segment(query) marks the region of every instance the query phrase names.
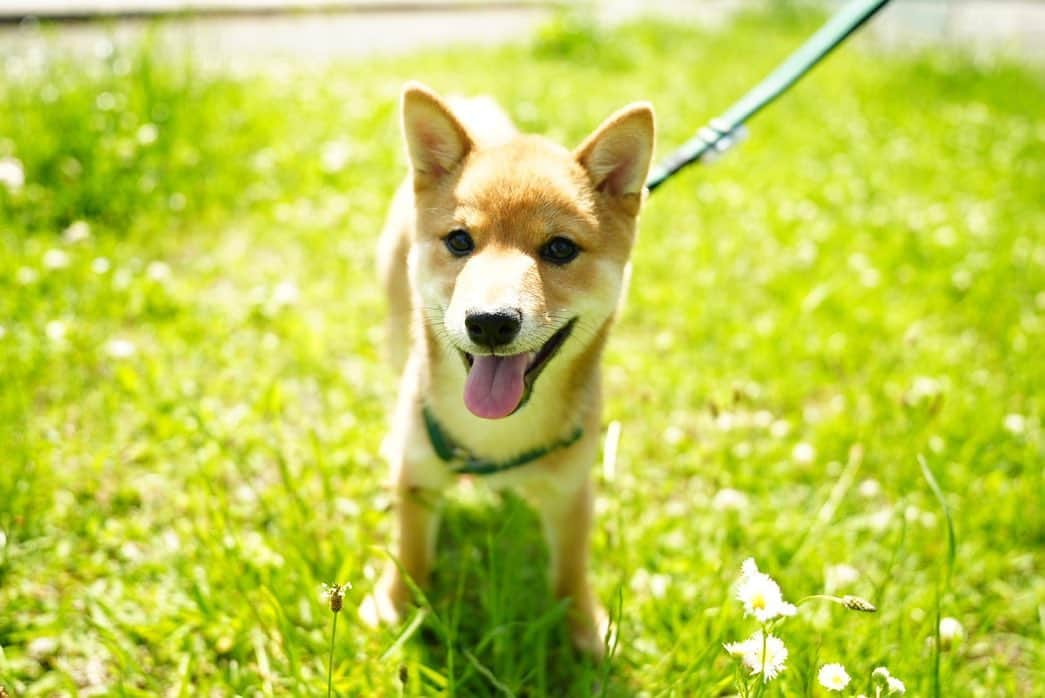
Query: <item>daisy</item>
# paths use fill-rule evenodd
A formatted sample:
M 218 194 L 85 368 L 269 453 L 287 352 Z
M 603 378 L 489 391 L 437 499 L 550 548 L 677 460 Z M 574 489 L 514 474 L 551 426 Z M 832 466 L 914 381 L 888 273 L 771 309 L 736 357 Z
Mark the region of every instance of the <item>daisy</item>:
M 298 287 L 293 281 L 286 280 L 276 284 L 272 291 L 271 298 L 272 304 L 277 308 L 282 308 L 296 304 L 301 296 Z
M 906 693 L 906 689 L 904 683 L 899 679 L 892 676 L 886 667 L 878 667 L 872 671 L 872 680 L 880 687 L 885 687 L 888 695 L 901 695 Z
M 59 320 L 54 320 L 47 323 L 45 327 L 45 335 L 52 341 L 58 343 L 65 339 L 67 332 L 67 327 L 65 323 Z
M 818 673 L 818 680 L 820 684 L 829 690 L 834 691 L 842 691 L 850 683 L 850 678 L 843 665 L 836 663 L 831 663 L 822 666 Z
M 22 189 L 25 183 L 25 175 L 23 165 L 17 158 L 6 156 L 0 159 L 0 184 L 6 188 L 11 192 L 16 192 Z
M 116 338 L 109 341 L 105 346 L 105 351 L 111 358 L 118 359 L 125 359 L 133 356 L 136 352 L 136 346 L 131 342 L 125 339 Z
M 146 276 L 152 281 L 159 283 L 166 283 L 171 279 L 172 275 L 171 267 L 165 262 L 161 261 L 151 261 L 146 268 Z
M 753 559 L 747 558 L 742 565 L 742 573 L 736 596 L 744 605 L 745 613 L 755 617 L 759 622 L 764 623 L 781 616 L 793 616 L 796 612 L 795 606 L 783 600 L 781 591 L 778 585 L 769 575 L 759 572 L 756 564 Z
M 63 240 L 68 243 L 78 243 L 87 240 L 90 236 L 90 226 L 85 220 L 78 220 L 71 223 L 62 233 Z
M 65 251 L 58 249 L 49 249 L 44 255 L 42 261 L 44 267 L 50 270 L 56 270 L 65 268 L 69 266 L 69 256 Z
M 712 508 L 718 511 L 742 511 L 748 508 L 749 504 L 748 498 L 746 494 L 738 490 L 730 488 L 723 488 L 716 493 L 712 501 Z
M 799 464 L 808 464 L 814 462 L 816 455 L 816 450 L 811 444 L 804 442 L 799 442 L 792 448 L 792 459 Z
M 942 617 L 939 623 L 939 634 L 942 647 L 946 649 L 952 645 L 960 643 L 964 637 L 964 629 L 960 621 L 952 617 Z
M 736 643 L 727 643 L 724 647 L 727 653 L 734 657 L 739 658 L 750 671 L 751 675 L 763 674 L 763 682 L 769 682 L 781 673 L 785 669 L 785 665 L 788 655 L 788 651 L 782 640 L 771 634 L 765 636 L 760 629 L 745 641 Z

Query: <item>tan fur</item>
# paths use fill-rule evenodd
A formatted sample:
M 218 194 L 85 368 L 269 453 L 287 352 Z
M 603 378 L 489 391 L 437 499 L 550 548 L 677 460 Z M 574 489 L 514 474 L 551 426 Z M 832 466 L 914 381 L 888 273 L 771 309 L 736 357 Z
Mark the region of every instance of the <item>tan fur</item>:
M 654 117 L 648 104 L 634 104 L 612 115 L 574 153 L 538 136 L 518 134 L 506 115 L 489 98 L 444 101 L 422 86 L 411 83 L 404 88 L 402 117 L 411 175 L 395 196 L 379 246 L 379 273 L 389 298 L 388 347 L 391 360 L 403 369 L 397 404 L 384 448 L 397 494 L 398 564 L 389 564 L 377 588 L 360 609 L 366 622 L 395 621 L 409 595 L 403 572 L 423 587 L 432 565 L 438 518 L 438 495 L 454 478 L 432 449 L 420 414 L 425 404 L 457 443 L 486 458 L 500 461 L 560 440 L 581 425 L 585 434 L 579 441 L 520 468 L 483 477 L 493 487 L 515 486 L 538 511 L 549 544 L 551 587 L 557 596 L 570 598 L 571 635 L 579 648 L 600 656 L 607 618 L 588 587 L 587 566 L 592 500 L 589 468 L 597 453 L 601 414 L 599 362 L 623 285 L 652 150 Z M 528 403 L 503 419 L 482 419 L 469 412 L 461 398 L 467 372 L 459 351 L 472 351 L 463 325 L 466 312 L 508 304 L 521 310 L 522 328 L 511 353 L 537 350 L 571 318 L 577 318 L 571 334 L 538 377 Z M 568 237 L 582 248 L 578 258 L 560 267 L 541 258 L 537 251 L 554 236 Z M 453 229 L 468 230 L 476 249 L 464 259 L 452 256 L 443 240 Z

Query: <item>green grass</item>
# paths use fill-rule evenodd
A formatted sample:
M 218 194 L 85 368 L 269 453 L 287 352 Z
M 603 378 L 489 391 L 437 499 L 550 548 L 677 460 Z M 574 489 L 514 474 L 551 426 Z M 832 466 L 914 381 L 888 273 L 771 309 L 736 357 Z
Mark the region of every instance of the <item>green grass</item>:
M 644 22 L 608 32 L 572 20 L 548 27 L 531 44 L 234 76 L 200 70 L 148 47 L 84 61 L 49 53 L 40 63 L 9 56 L 0 65 L 0 152 L 25 166 L 25 187 L 0 193 L 0 682 L 15 695 L 326 695 L 331 614 L 318 595 L 322 582 L 351 582 L 334 649 L 333 687 L 337 695 L 719 695 L 730 692 L 735 669 L 720 645 L 745 638 L 754 627 L 733 596 L 741 561 L 749 555 L 779 581 L 788 600 L 824 592 L 826 567 L 846 562 L 860 574 L 837 592 L 865 596 L 880 608 L 872 616 L 809 603 L 777 630 L 791 651 L 787 668 L 765 695 L 824 695 L 814 676 L 823 662 L 845 663 L 857 691 L 873 695 L 869 672 L 885 664 L 913 695 L 1030 696 L 1043 681 L 1043 414 L 1045 307 L 1045 80 L 1040 69 L 937 50 L 898 56 L 851 44 L 755 122 L 751 139 L 717 166 L 693 168 L 656 193 L 644 214 L 630 299 L 606 356 L 606 418 L 623 424 L 615 478 L 594 470 L 599 492 L 593 563 L 596 588 L 620 620 L 620 649 L 601 667 L 574 656 L 542 576 L 545 553 L 527 507 L 466 487 L 453 495 L 427 615 L 410 636 L 364 630 L 354 614 L 383 560 L 392 525 L 378 448 L 395 378 L 377 357 L 383 304 L 374 280 L 374 244 L 388 198 L 404 171 L 394 110 L 400 83 L 418 77 L 442 91 L 493 93 L 525 128 L 574 144 L 615 107 L 642 97 L 656 104 L 661 155 L 738 96 L 816 26 L 817 16 L 770 13 L 746 16 L 718 34 Z M 937 614 L 960 619 L 967 638 L 937 655 L 932 640 Z M 918 464 L 921 455 L 939 483 L 957 536 L 952 572 L 945 514 Z M 88 239 L 68 243 L 61 232 L 80 219 L 91 226 Z M 725 487 L 743 492 L 745 505 L 726 507 Z

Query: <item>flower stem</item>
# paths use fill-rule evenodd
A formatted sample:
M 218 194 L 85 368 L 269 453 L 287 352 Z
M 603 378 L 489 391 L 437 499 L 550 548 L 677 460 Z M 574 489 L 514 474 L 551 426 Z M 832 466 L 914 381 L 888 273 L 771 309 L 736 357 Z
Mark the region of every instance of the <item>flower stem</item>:
M 331 698 L 332 694 L 332 673 L 334 653 L 338 613 L 334 613 L 331 637 L 329 662 L 328 663 L 328 685 L 327 698 Z
M 765 670 L 766 666 L 766 659 L 768 641 L 769 627 L 767 624 L 763 624 L 762 629 L 761 669 L 758 677 L 755 696 L 760 698 L 765 690 L 766 680 Z

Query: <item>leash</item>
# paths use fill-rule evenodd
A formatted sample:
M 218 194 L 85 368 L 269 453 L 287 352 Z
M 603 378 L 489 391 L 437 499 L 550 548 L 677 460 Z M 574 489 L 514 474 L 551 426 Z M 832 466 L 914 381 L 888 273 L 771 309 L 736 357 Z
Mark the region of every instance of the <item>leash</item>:
M 837 12 L 814 34 L 772 72 L 724 113 L 699 130 L 696 135 L 655 166 L 651 172 L 647 184 L 648 191 L 653 192 L 668 179 L 687 166 L 698 161 L 706 162 L 722 154 L 746 135 L 745 122 L 786 91 L 891 0 L 853 0 Z

